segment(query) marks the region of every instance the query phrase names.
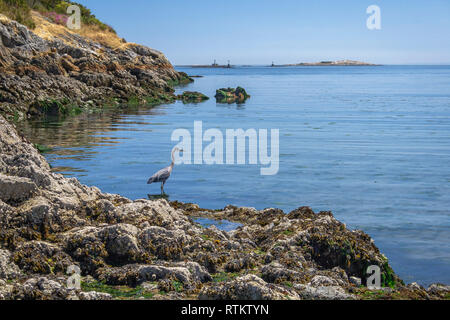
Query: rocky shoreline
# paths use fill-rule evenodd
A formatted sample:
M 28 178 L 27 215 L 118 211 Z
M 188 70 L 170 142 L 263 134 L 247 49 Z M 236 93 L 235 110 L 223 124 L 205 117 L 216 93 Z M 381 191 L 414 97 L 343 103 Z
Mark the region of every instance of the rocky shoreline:
M 436 284 L 425 289 L 417 284 L 404 285 L 368 235 L 361 231 L 352 231 L 334 218 L 331 212 L 315 213 L 307 207 L 302 207 L 287 214 L 277 209 L 259 210 L 229 206 L 221 210 L 205 210 L 196 205 L 175 202 L 142 200 L 132 201 L 121 196 L 102 193 L 99 189 L 82 185 L 75 179 L 52 173 L 47 162 L 31 144 L 17 133 L 13 126 L 0 115 L 0 299 L 285 299 L 448 299 L 450 287 Z M 205 229 L 191 218 L 199 216 L 240 222 L 243 226 L 229 232 L 222 231 L 213 226 Z M 364 287 L 366 266 L 375 264 L 381 267 L 384 289 L 370 290 Z M 69 266 L 78 266 L 81 271 L 81 289 L 68 289 L 67 284 Z
M 47 114 L 64 115 L 112 107 L 173 102 L 177 99 L 187 102 L 201 102 L 208 98 L 193 91 L 175 97 L 173 85 L 191 82 L 191 78 L 184 73 L 177 72 L 161 52 L 114 38 L 115 48 L 82 36 L 63 27 L 52 24 L 34 11 L 35 32 L 0 14 L 0 300 L 34 299 L 93 300 L 126 299 L 449 299 L 450 286 L 435 284 L 426 289 L 414 283 L 406 286 L 398 277 L 368 235 L 361 231 L 350 231 L 329 212 L 314 213 L 309 207 L 301 207 L 287 214 L 277 209 L 259 210 L 229 206 L 220 210 L 209 210 L 190 204 L 160 200 L 130 200 L 119 195 L 102 193 L 98 188 L 85 186 L 78 181 L 52 172 L 49 165 L 34 146 L 17 132 L 12 122 Z M 222 231 L 213 226 L 206 228 L 195 222 L 195 216 L 239 222 L 242 226 L 230 232 Z M 380 266 L 383 289 L 375 290 L 364 288 L 368 265 Z M 227 102 L 244 100 L 249 97 L 244 90 L 225 90 L 221 93 Z M 69 270 L 80 269 L 81 287 L 68 288 Z
M 162 53 L 147 47 L 119 40 L 115 34 L 110 36 L 121 43 L 119 47 L 114 48 L 75 33 L 66 28 L 51 23 L 38 13 L 34 12 L 33 17 L 38 25 L 34 33 L 23 25 L 0 14 L 0 113 L 10 120 L 17 120 L 49 114 L 75 114 L 85 111 L 125 105 L 152 105 L 174 102 L 177 98 L 174 93 L 174 85 L 188 83 L 194 81 L 187 74 L 175 71 L 172 65 Z

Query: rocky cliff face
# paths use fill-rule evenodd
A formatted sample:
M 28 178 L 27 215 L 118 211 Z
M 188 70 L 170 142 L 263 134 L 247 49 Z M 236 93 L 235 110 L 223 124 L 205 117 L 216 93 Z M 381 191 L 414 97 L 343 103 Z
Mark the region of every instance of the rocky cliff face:
M 144 46 L 126 43 L 117 48 L 112 48 L 79 35 L 59 26 L 55 26 L 56 35 L 48 35 L 49 27 L 39 32 L 39 27 L 33 32 L 26 27 L 0 14 L 0 113 L 10 118 L 18 118 L 46 113 L 64 112 L 97 106 L 127 103 L 131 99 L 136 102 L 154 104 L 175 100 L 172 85 L 185 81 L 190 81 L 186 74 L 176 72 L 170 63 L 162 53 Z M 51 24 L 38 14 L 33 13 L 43 24 Z M 38 36 L 35 32 L 43 36 Z
M 387 298 L 448 298 L 449 287 L 435 285 L 426 290 L 417 285 L 404 286 L 392 270 L 369 236 L 360 231 L 350 231 L 329 212 L 314 213 L 310 208 L 303 207 L 286 214 L 276 209 L 257 210 L 249 208 L 228 207 L 219 211 L 204 210 L 193 204 L 169 203 L 164 200 L 142 200 L 132 201 L 118 195 L 104 194 L 99 189 L 82 185 L 74 178 L 69 179 L 51 172 L 48 164 L 32 145 L 19 135 L 13 127 L 0 115 L 0 299 L 110 299 L 120 297 L 158 299 L 334 299 Z M 359 282 L 364 283 L 366 267 L 372 264 L 380 266 L 384 285 L 393 287 L 368 293 L 367 289 L 359 288 Z M 204 228 L 190 220 L 193 215 L 241 222 L 244 226 L 230 232 L 221 231 L 214 227 Z M 68 268 L 74 265 L 80 268 L 82 277 L 82 289 L 67 289 Z

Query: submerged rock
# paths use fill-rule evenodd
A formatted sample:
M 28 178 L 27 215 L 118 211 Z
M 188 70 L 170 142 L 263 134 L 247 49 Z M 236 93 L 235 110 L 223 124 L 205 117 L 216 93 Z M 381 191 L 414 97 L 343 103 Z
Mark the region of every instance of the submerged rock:
M 226 103 L 230 104 L 232 103 L 236 103 L 240 104 L 245 102 L 250 97 L 244 89 L 240 87 L 236 87 L 238 88 L 222 88 L 217 90 L 216 93 L 215 97 L 217 102 L 220 103 Z

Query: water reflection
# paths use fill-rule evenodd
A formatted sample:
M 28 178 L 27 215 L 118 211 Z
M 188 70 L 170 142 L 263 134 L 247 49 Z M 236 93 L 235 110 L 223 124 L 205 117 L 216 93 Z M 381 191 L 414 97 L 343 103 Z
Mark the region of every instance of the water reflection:
M 17 124 L 17 129 L 33 143 L 48 147 L 50 150 L 46 152 L 46 156 L 50 163 L 56 160 L 72 160 L 80 166 L 56 166 L 51 168 L 53 172 L 72 174 L 87 172 L 81 168 L 81 162 L 93 159 L 94 156 L 99 153 L 99 147 L 104 147 L 113 146 L 131 138 L 124 136 L 114 136 L 114 132 L 122 132 L 126 131 L 133 132 L 141 131 L 146 132 L 153 132 L 147 127 L 150 125 L 166 125 L 166 123 L 153 123 L 142 120 L 142 115 L 159 115 L 164 114 L 163 108 L 161 107 L 144 107 L 134 108 L 130 110 L 121 110 L 120 114 L 115 113 L 118 111 L 107 110 L 101 113 L 88 113 L 72 117 L 50 117 L 22 122 Z

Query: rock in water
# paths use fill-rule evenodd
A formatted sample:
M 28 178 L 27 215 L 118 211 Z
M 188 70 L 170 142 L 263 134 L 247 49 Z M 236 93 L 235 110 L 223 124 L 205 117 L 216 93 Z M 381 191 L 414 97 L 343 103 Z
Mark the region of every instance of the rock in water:
M 217 102 L 220 103 L 229 103 L 227 104 L 235 103 L 239 103 L 237 104 L 243 103 L 250 97 L 245 90 L 241 87 L 237 87 L 236 89 L 232 88 L 223 88 L 216 90 L 216 94 L 215 97 Z
M 179 100 L 186 104 L 189 103 L 199 103 L 204 101 L 209 100 L 209 97 L 199 92 L 195 92 L 187 91 L 182 94 L 183 95 L 178 95 L 177 98 Z

